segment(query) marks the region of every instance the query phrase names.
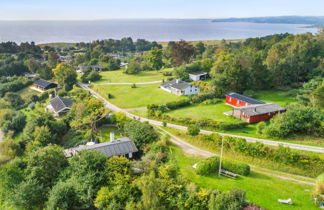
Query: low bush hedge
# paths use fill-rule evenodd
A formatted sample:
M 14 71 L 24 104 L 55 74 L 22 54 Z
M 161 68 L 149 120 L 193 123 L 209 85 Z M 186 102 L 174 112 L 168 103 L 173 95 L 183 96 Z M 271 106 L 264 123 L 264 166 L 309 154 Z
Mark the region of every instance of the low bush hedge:
M 219 157 L 215 156 L 201 161 L 197 164 L 196 173 L 200 175 L 210 175 L 218 173 L 219 167 L 219 161 L 220 161 Z M 222 169 L 229 171 L 233 173 L 245 176 L 248 176 L 250 173 L 250 166 L 246 164 L 238 162 L 234 161 L 236 162 L 226 160 L 222 160 Z

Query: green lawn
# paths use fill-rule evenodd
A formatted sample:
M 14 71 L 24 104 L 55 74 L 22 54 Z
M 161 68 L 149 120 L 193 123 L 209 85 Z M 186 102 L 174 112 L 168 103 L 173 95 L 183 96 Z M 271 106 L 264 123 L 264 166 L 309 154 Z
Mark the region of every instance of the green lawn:
M 94 83 L 127 83 L 146 82 L 151 82 L 166 79 L 169 77 L 163 76 L 162 72 L 170 70 L 171 69 L 164 69 L 166 70 L 154 71 L 141 71 L 140 73 L 132 75 L 127 74 L 123 73 L 123 70 L 109 71 L 104 71 L 99 74 L 102 76 L 102 79 Z
M 279 104 L 281 106 L 286 106 L 287 104 L 296 102 L 295 97 L 293 94 L 290 94 L 295 91 L 293 90 L 284 91 L 272 90 L 269 90 L 265 91 L 256 91 L 256 96 L 255 98 L 261 101 L 267 102 L 271 102 Z
M 33 95 L 40 95 L 41 93 L 34 90 L 30 88 L 32 86 L 29 86 L 25 88 L 16 92 L 18 94 L 23 98 L 21 99 L 28 99 Z
M 247 200 L 250 202 L 267 209 L 276 209 L 280 210 L 285 209 L 317 209 L 312 203 L 311 194 L 310 196 L 313 187 L 308 185 L 300 184 L 279 179 L 253 172 L 248 177 L 241 176 L 236 179 L 215 176 L 200 176 L 196 174 L 192 166 L 200 160 L 201 158 L 184 155 L 183 151 L 175 146 L 170 146 L 172 154 L 171 162 L 179 167 L 181 174 L 188 179 L 202 187 L 210 189 L 217 189 L 226 191 L 235 188 L 242 189 L 246 191 Z M 291 198 L 294 204 L 292 205 L 286 205 L 278 203 L 277 199 L 287 199 Z
M 145 107 L 150 104 L 162 104 L 167 102 L 179 100 L 185 96 L 178 96 L 167 92 L 160 89 L 158 84 L 154 84 L 152 85 L 139 85 L 135 88 L 131 88 L 131 85 L 124 85 L 98 86 L 94 85 L 94 90 L 97 91 L 110 102 L 122 108 L 132 108 Z M 112 94 L 114 98 L 108 99 L 107 97 L 108 93 Z
M 115 138 L 116 139 L 121 138 L 122 136 L 118 129 L 114 127 L 101 127 L 98 132 L 98 137 L 101 143 L 102 142 L 106 142 L 110 141 L 110 132 L 114 132 Z
M 168 112 L 167 114 L 173 117 L 184 118 L 190 118 L 198 120 L 201 119 L 211 119 L 219 121 L 228 122 L 238 122 L 239 120 L 232 117 L 231 117 L 224 115 L 224 112 L 232 110 L 232 107 L 227 105 L 224 103 L 218 103 L 220 104 L 215 104 L 205 105 L 201 104 L 193 105 L 178 109 Z

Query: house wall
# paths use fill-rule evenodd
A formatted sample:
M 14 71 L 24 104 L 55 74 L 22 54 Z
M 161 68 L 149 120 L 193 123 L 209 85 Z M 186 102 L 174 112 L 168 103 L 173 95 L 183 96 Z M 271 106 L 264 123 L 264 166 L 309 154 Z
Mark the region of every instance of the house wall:
M 275 116 L 275 115 L 279 113 L 268 113 L 266 114 L 254 116 L 249 117 L 248 120 L 249 123 L 255 123 L 268 120 Z M 280 113 L 282 113 L 281 111 Z
M 230 96 L 226 96 L 226 103 L 232 106 L 239 107 L 244 106 L 248 106 L 252 104 L 250 104 L 245 102 L 231 97 Z
M 196 81 L 200 80 L 200 79 L 199 75 L 191 75 L 190 73 L 189 77 L 191 80 Z
M 184 95 L 191 95 L 198 94 L 200 92 L 200 88 L 196 86 L 192 85 L 191 85 L 184 90 Z

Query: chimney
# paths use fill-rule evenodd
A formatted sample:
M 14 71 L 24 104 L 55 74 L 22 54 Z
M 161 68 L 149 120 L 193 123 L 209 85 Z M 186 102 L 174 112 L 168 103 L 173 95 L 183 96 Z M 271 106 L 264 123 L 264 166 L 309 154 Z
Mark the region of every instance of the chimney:
M 177 85 L 180 81 L 180 79 L 176 79 L 176 80 Z
M 110 132 L 110 142 L 112 142 L 116 139 L 114 139 L 115 137 L 114 132 Z

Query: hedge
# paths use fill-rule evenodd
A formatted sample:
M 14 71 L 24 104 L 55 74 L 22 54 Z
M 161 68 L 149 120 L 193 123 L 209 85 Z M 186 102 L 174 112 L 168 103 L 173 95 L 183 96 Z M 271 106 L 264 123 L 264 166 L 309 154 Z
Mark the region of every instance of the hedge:
M 211 175 L 217 173 L 219 169 L 219 161 L 220 161 L 219 157 L 216 157 L 216 156 L 201 161 L 197 164 L 196 173 L 200 175 Z M 238 162 L 234 161 L 236 162 L 226 160 L 222 160 L 222 169 L 241 175 L 246 176 L 250 174 L 250 166 L 246 164 Z

